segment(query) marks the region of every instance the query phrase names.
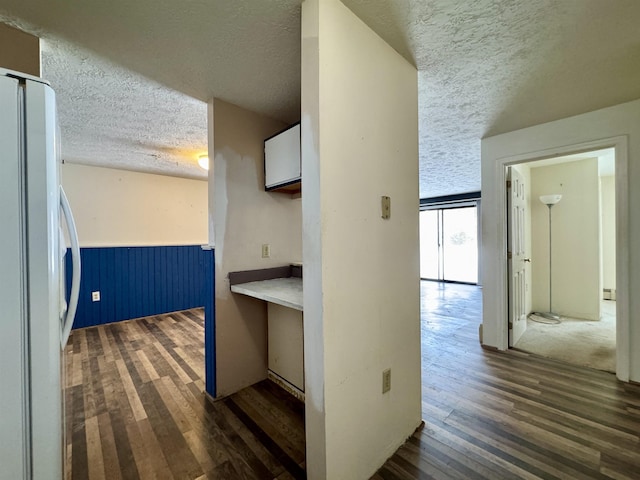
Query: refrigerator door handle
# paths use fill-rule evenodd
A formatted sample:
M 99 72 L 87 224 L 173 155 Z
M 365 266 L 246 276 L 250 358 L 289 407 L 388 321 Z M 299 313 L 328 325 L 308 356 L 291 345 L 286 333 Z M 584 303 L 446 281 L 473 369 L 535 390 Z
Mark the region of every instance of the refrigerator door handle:
M 81 265 L 79 244 L 77 232 L 74 220 L 69 203 L 63 188 L 60 185 L 60 205 L 66 221 L 70 238 L 72 258 L 72 266 L 73 270 L 70 297 L 67 311 L 62 322 L 61 346 L 64 350 L 70 334 L 77 308 L 79 297 Z

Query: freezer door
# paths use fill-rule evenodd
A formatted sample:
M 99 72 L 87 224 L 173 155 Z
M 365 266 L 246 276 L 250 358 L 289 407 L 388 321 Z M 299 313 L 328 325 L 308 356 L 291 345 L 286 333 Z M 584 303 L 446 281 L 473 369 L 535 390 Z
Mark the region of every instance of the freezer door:
M 25 294 L 27 289 L 25 236 L 26 232 L 24 195 L 25 191 L 20 130 L 22 116 L 20 112 L 21 102 L 18 80 L 5 76 L 0 76 L 0 181 L 0 286 L 0 403 L 0 477 L 15 479 L 30 478 L 29 446 L 28 375 L 27 300 Z
M 54 92 L 50 87 L 35 81 L 25 80 L 25 114 L 28 121 L 25 125 L 27 185 L 27 241 L 28 255 L 30 344 L 31 436 L 32 470 L 34 479 L 58 480 L 62 477 L 62 448 L 63 438 L 60 312 L 60 248 L 59 177 L 56 156 L 57 129 Z

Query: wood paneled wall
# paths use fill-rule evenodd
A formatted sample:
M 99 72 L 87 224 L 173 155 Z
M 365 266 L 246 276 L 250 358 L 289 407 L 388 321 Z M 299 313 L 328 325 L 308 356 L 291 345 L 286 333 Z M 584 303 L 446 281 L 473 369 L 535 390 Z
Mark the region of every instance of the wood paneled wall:
M 79 304 L 73 328 L 80 328 L 164 313 L 204 306 L 206 263 L 207 252 L 198 245 L 179 246 L 81 248 L 82 272 Z M 67 279 L 67 296 L 70 291 L 71 273 L 71 255 L 69 251 L 66 257 Z M 92 294 L 95 290 L 100 292 L 100 301 L 92 302 Z

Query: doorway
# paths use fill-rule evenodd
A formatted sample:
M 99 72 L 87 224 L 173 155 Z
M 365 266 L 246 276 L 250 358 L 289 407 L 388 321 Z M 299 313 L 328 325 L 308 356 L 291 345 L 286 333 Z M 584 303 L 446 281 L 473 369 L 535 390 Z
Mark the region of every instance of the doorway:
M 509 226 L 508 230 L 513 235 L 522 234 L 524 247 L 509 257 L 509 345 L 518 349 L 575 364 L 615 372 L 616 342 L 616 258 L 615 195 L 615 153 L 612 148 L 522 163 L 507 167 L 520 181 L 525 192 L 522 212 L 525 220 L 520 219 L 516 231 Z M 513 225 L 514 214 L 509 210 L 508 225 Z M 516 277 L 522 279 L 522 286 L 513 284 Z M 514 310 L 522 311 L 525 315 L 514 316 Z M 510 274 L 519 270 L 523 272 L 519 277 Z M 549 204 L 549 197 L 554 197 L 554 202 Z M 519 305 L 526 308 L 513 309 Z
M 420 279 L 427 280 L 473 284 L 478 284 L 478 210 L 476 201 L 443 206 L 426 206 L 420 213 Z

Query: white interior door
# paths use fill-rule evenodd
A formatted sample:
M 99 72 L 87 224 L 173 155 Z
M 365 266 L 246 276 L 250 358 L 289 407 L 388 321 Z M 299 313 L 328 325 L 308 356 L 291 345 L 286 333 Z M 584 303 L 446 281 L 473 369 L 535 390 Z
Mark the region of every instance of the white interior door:
M 525 258 L 526 192 L 526 186 L 523 178 L 513 167 L 508 167 L 508 180 L 507 184 L 508 212 L 507 218 L 508 224 L 508 275 L 509 291 L 508 295 L 509 313 L 509 346 L 513 347 L 525 331 L 527 326 L 526 297 L 526 274 L 525 270 L 528 259 Z

